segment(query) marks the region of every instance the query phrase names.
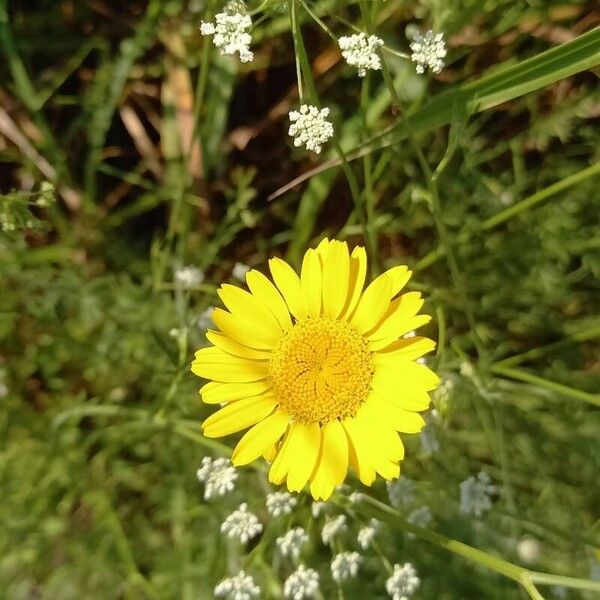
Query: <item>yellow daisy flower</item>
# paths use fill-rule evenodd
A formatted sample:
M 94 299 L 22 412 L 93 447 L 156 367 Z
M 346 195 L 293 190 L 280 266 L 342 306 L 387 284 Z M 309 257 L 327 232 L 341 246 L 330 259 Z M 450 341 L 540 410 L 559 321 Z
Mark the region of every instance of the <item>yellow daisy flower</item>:
M 404 448 L 398 433 L 419 433 L 425 423 L 419 412 L 429 408 L 429 393 L 439 385 L 438 376 L 415 360 L 434 349 L 436 343 L 424 337 L 401 338 L 430 320 L 430 316 L 417 314 L 423 303 L 419 292 L 400 293 L 412 275 L 406 266 L 396 266 L 378 277 L 363 290 L 367 271 L 366 251 L 357 246 L 350 255 L 346 242 L 324 240 L 304 255 L 300 276 L 282 259 L 273 258 L 268 263 L 274 283 L 254 269 L 245 274 L 249 292 L 226 283 L 217 291 L 227 310 L 216 308 L 211 316 L 219 331 L 207 331 L 207 339 L 214 345 L 197 351 L 191 368 L 195 374 L 211 381 L 199 390 L 205 404 L 226 404 L 203 422 L 204 435 L 213 438 L 229 435 L 249 428 L 233 450 L 232 463 L 238 467 L 263 456 L 271 462 L 269 480 L 276 485 L 285 482 L 290 491 L 301 491 L 308 482 L 313 498 L 326 500 L 344 479 L 350 464 L 362 483 L 372 485 L 377 473 L 387 480 L 399 477 Z

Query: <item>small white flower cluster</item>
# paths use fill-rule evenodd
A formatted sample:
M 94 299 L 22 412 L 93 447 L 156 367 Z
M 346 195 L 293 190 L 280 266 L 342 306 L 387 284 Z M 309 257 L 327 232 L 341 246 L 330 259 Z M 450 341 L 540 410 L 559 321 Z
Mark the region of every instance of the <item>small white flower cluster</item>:
M 393 573 L 386 583 L 386 590 L 393 600 L 407 600 L 416 590 L 420 584 L 420 580 L 415 569 L 411 563 L 406 563 L 403 565 L 395 564 Z
M 348 497 L 351 503 L 356 504 L 362 502 L 364 496 L 362 493 L 358 492 L 352 492 Z
M 398 508 L 409 505 L 414 499 L 414 482 L 408 478 L 402 476 L 396 480 L 385 482 L 390 503 L 393 507 Z
M 334 131 L 332 123 L 325 119 L 329 115 L 330 109 L 326 107 L 319 110 L 316 106 L 303 104 L 298 111 L 289 111 L 289 119 L 291 123 L 288 133 L 294 140 L 294 145 L 297 147 L 304 145 L 306 149 L 319 154 L 323 144 L 333 137 Z
M 319 576 L 317 572 L 311 568 L 307 568 L 303 565 L 299 565 L 296 571 L 291 574 L 286 580 L 284 584 L 284 597 L 290 600 L 302 600 L 315 598 L 320 594 L 319 587 Z
M 234 489 L 238 474 L 236 470 L 231 464 L 230 460 L 226 458 L 221 458 L 213 459 L 210 457 L 204 457 L 202 461 L 202 465 L 196 472 L 197 479 L 205 484 L 204 499 L 208 500 L 216 496 L 223 496 Z
M 407 521 L 413 525 L 419 527 L 423 528 L 428 526 L 432 522 L 433 516 L 431 510 L 428 506 L 423 506 L 416 509 L 409 513 L 407 517 Z
M 205 277 L 204 273 L 196 267 L 189 265 L 187 266 L 176 269 L 174 274 L 175 278 L 175 282 L 185 289 L 193 289 L 202 283 Z
M 321 515 L 325 508 L 327 503 L 326 502 L 318 501 L 314 501 L 311 505 L 311 513 L 314 519 L 316 519 Z
M 212 315 L 215 308 L 214 306 L 210 306 L 197 316 L 196 324 L 201 330 L 205 330 L 214 327 L 214 323 L 212 319 Z
M 247 510 L 247 503 L 242 503 L 239 508 L 229 515 L 221 525 L 220 531 L 231 538 L 237 538 L 244 544 L 262 532 L 263 526 L 255 515 Z
M 297 503 L 297 498 L 288 492 L 277 492 L 269 493 L 266 497 L 266 506 L 267 510 L 272 517 L 277 517 L 281 515 L 287 515 L 292 513 Z
M 276 538 L 276 544 L 282 556 L 292 558 L 294 561 L 298 559 L 303 546 L 308 542 L 309 537 L 307 532 L 301 527 L 296 527 L 286 532 L 283 536 L 281 536 Z
M 360 546 L 363 550 L 367 550 L 371 544 L 376 535 L 380 525 L 380 522 L 376 519 L 370 519 L 369 525 L 362 527 L 359 531 L 357 537 L 358 542 Z
M 345 515 L 339 515 L 334 518 L 327 521 L 322 528 L 321 535 L 323 543 L 327 545 L 331 543 L 335 537 L 346 530 L 347 526 L 346 522 L 347 520 Z
M 245 31 L 253 25 L 250 16 L 245 12 L 245 8 L 242 2 L 232 2 L 226 6 L 224 12 L 215 14 L 215 23 L 211 23 L 201 22 L 200 31 L 202 35 L 213 35 L 213 43 L 220 51 L 221 55 L 232 55 L 237 52 L 241 61 L 246 62 L 252 61 L 254 57 L 253 52 L 249 48 L 252 41 L 251 35 Z
M 251 268 L 247 265 L 239 262 L 235 262 L 232 272 L 232 277 L 244 283 L 246 274 Z
M 428 30 L 424 36 L 417 32 L 413 33 L 413 42 L 409 45 L 412 51 L 411 60 L 416 63 L 416 71 L 423 74 L 428 67 L 433 73 L 440 73 L 444 66 L 444 59 L 447 53 L 444 37 L 443 33 L 434 34 L 432 30 Z
M 364 77 L 368 69 L 377 70 L 381 70 L 381 61 L 377 51 L 383 44 L 383 40 L 374 35 L 368 36 L 364 33 L 354 35 L 341 37 L 338 41 L 343 57 L 349 65 L 357 67 L 359 77 Z
M 338 583 L 340 583 L 349 579 L 356 577 L 362 558 L 360 554 L 356 552 L 343 552 L 334 556 L 334 557 L 331 563 L 331 571 L 333 579 Z
M 491 496 L 497 492 L 497 487 L 491 483 L 491 479 L 488 474 L 482 471 L 475 477 L 471 477 L 460 483 L 460 509 L 463 513 L 477 517 L 480 517 L 492 507 Z
M 225 598 L 228 600 L 251 600 L 260 596 L 260 587 L 256 585 L 252 577 L 241 570 L 239 573 L 232 577 L 227 578 L 218 583 L 214 590 L 215 597 L 220 598 Z

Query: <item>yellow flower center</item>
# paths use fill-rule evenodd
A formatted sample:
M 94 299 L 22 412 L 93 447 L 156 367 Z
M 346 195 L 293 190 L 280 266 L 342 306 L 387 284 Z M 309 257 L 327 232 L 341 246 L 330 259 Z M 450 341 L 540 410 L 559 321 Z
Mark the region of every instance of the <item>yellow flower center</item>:
M 297 421 L 309 423 L 316 422 L 325 422 L 354 415 L 361 404 L 367 399 L 374 370 L 373 360 L 365 339 L 351 324 L 326 317 L 320 317 L 315 319 L 309 318 L 300 321 L 289 330 L 273 353 L 270 364 L 274 393 L 281 407 Z

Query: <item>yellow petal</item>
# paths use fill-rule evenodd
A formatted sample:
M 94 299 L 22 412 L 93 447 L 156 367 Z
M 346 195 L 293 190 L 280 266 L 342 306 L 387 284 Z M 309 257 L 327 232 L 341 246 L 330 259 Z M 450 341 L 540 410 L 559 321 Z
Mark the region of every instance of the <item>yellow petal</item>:
M 378 385 L 388 387 L 395 391 L 403 390 L 432 391 L 439 385 L 440 380 L 437 374 L 424 365 L 410 361 L 406 361 L 401 358 L 393 365 L 386 365 L 375 370 L 373 381 L 377 380 Z
M 427 315 L 417 315 L 408 319 L 403 323 L 402 327 L 397 329 L 393 335 L 376 340 L 369 340 L 368 345 L 369 349 L 373 352 L 385 349 L 392 344 L 397 341 L 399 337 L 426 324 L 431 320 L 431 316 Z
M 417 412 L 421 412 L 429 408 L 431 400 L 429 394 L 423 390 L 410 390 L 394 388 L 384 385 L 379 385 L 380 379 L 375 380 L 374 377 L 371 394 L 389 403 L 393 404 L 406 410 Z
M 390 427 L 397 431 L 405 433 L 417 433 L 421 431 L 425 425 L 425 421 L 421 415 L 415 412 L 409 411 L 387 402 L 378 399 L 374 397 L 371 401 L 372 406 L 377 407 L 373 409 L 377 411 L 379 419 Z
M 269 462 L 273 461 L 277 453 L 277 445 L 275 444 L 268 448 L 263 455 L 263 458 Z
M 295 423 L 291 425 L 290 436 L 288 451 L 290 461 L 287 478 L 287 486 L 290 492 L 300 492 L 304 487 L 314 469 L 320 447 L 321 436 L 320 431 L 320 427 L 318 423 Z
M 386 312 L 389 306 L 389 301 L 391 286 L 391 282 L 385 273 L 378 277 L 369 285 L 360 298 L 356 309 L 349 322 L 353 323 L 360 333 L 364 333 L 372 329 Z
M 233 401 L 260 395 L 271 388 L 272 384 L 271 379 L 266 379 L 248 383 L 236 383 L 210 382 L 204 385 L 200 390 L 203 403 L 210 404 L 227 403 Z
M 292 427 L 289 427 L 273 461 L 270 468 L 268 478 L 271 483 L 278 485 L 282 483 L 286 477 L 289 469 L 291 456 L 288 451 L 290 438 Z
M 256 424 L 249 431 L 245 433 L 236 446 L 232 455 L 232 463 L 236 466 L 248 464 L 267 452 L 274 447 L 276 442 L 282 437 L 289 423 L 289 415 L 277 409 L 275 412 Z
M 403 288 L 409 280 L 413 272 L 408 270 L 408 267 L 401 265 L 402 266 L 397 266 L 387 271 L 388 276 L 391 280 L 391 298 L 397 295 Z
M 328 500 L 336 486 L 342 483 L 346 475 L 348 466 L 348 440 L 344 428 L 338 420 L 327 422 L 321 429 L 321 447 L 314 472 L 311 476 L 310 491 L 315 500 Z
M 280 330 L 278 334 L 274 329 L 263 328 L 254 320 L 246 320 L 238 317 L 220 308 L 215 308 L 212 314 L 212 319 L 222 333 L 243 345 L 254 348 L 266 350 L 272 350 L 278 343 L 282 334 Z
M 419 292 L 410 292 L 399 297 L 391 302 L 388 309 L 381 319 L 374 328 L 365 334 L 369 340 L 377 340 L 393 336 L 398 337 L 401 335 L 398 331 L 406 332 L 406 323 L 410 321 L 418 312 L 423 305 L 423 301 Z
M 367 271 L 367 257 L 365 249 L 360 246 L 356 246 L 353 251 L 350 258 L 349 271 L 348 297 L 345 305 L 340 314 L 340 318 L 346 318 L 352 314 L 356 307 L 360 298 L 363 289 Z
M 364 427 L 362 422 L 355 416 L 343 420 L 342 424 L 348 436 L 349 442 L 349 457 L 350 463 L 359 479 L 365 485 L 370 486 L 375 479 L 376 475 L 375 469 L 373 468 L 370 448 L 375 442 L 370 437 L 369 433 Z
M 205 420 L 202 426 L 204 435 L 210 438 L 220 437 L 240 431 L 258 422 L 269 415 L 277 405 L 277 403 L 272 394 L 268 393 L 260 396 L 239 400 L 231 403 L 213 414 Z
M 291 267 L 284 261 L 278 258 L 269 259 L 269 266 L 274 282 L 281 293 L 286 303 L 291 314 L 297 319 L 301 319 L 307 316 L 307 309 L 301 293 L 301 288 L 300 279 Z
M 391 344 L 381 351 L 373 352 L 373 359 L 376 366 L 382 366 L 394 364 L 397 359 L 402 359 L 410 361 L 415 360 L 421 357 L 435 349 L 436 343 L 428 338 L 422 337 L 413 337 L 398 340 Z
M 242 383 L 256 381 L 266 378 L 269 374 L 269 366 L 267 361 L 250 360 L 236 357 L 229 354 L 215 347 L 208 347 L 200 350 L 195 353 L 195 359 L 192 363 L 191 369 L 194 374 L 201 377 L 217 381 Z
M 272 330 L 273 335 L 276 339 L 281 336 L 283 330 L 272 312 L 270 311 L 250 293 L 233 285 L 227 284 L 223 284 L 217 292 L 222 301 L 231 313 L 236 317 L 248 322 L 254 323 L 257 328 Z
M 328 252 L 323 255 L 323 314 L 336 319 L 344 307 L 348 296 L 349 270 L 350 259 L 346 243 L 335 240 L 329 244 Z
M 382 408 L 385 404 L 385 402 L 371 396 L 367 401 L 364 406 L 362 418 L 368 421 L 372 430 L 377 432 L 377 444 L 372 448 L 374 457 L 378 457 L 377 461 L 383 463 L 389 461 L 396 463 L 404 458 L 405 453 L 403 444 L 397 432 L 386 419 L 386 413 Z
M 243 345 L 219 332 L 209 330 L 205 333 L 207 338 L 213 345 L 227 353 L 238 357 L 256 360 L 268 360 L 271 355 L 270 351 L 254 349 Z
M 310 248 L 306 253 L 303 260 L 301 272 L 301 292 L 304 298 L 309 316 L 313 318 L 319 318 L 321 311 L 322 273 L 318 252 Z
M 283 298 L 277 289 L 265 275 L 256 270 L 251 270 L 246 273 L 246 281 L 249 288 L 256 299 L 272 312 L 283 330 L 287 331 L 292 325 L 289 311 Z
M 328 251 L 330 243 L 331 243 L 329 239 L 325 236 L 320 242 L 316 248 L 317 253 L 318 253 L 323 260 L 324 257 Z

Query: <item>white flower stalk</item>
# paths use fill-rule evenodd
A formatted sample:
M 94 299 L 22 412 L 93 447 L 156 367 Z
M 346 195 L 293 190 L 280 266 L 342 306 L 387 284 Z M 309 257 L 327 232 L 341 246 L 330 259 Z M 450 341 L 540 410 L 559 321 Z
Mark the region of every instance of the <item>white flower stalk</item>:
M 222 524 L 220 530 L 229 537 L 239 539 L 242 544 L 246 543 L 251 539 L 262 532 L 263 526 L 255 515 L 247 510 L 247 503 L 242 503 L 239 508 L 229 515 Z
M 363 550 L 367 550 L 372 543 L 376 535 L 380 525 L 380 523 L 378 520 L 373 518 L 368 525 L 360 529 L 357 536 L 357 540 L 360 546 Z
M 359 77 L 364 77 L 368 70 L 381 70 L 381 61 L 377 51 L 383 44 L 383 40 L 373 35 L 368 36 L 364 33 L 354 35 L 341 37 L 338 42 L 343 57 L 348 64 L 357 68 Z
M 252 24 L 251 18 L 246 12 L 243 2 L 230 2 L 225 8 L 224 12 L 215 14 L 215 23 L 201 22 L 200 31 L 202 35 L 208 36 L 213 35 L 213 43 L 219 50 L 222 55 L 233 55 L 238 52 L 241 62 L 248 62 L 252 61 L 254 57 L 253 52 L 249 48 L 252 41 L 251 35 L 245 31 L 251 28 Z
M 307 150 L 320 154 L 323 145 L 333 136 L 334 131 L 332 123 L 325 119 L 329 115 L 330 109 L 326 107 L 319 110 L 316 106 L 302 104 L 298 111 L 291 111 L 289 114 L 289 119 L 291 123 L 288 133 L 294 140 L 295 147 L 305 146 Z
M 492 507 L 491 496 L 497 492 L 497 487 L 491 483 L 491 480 L 488 474 L 482 471 L 475 477 L 471 477 L 460 483 L 460 509 L 463 513 L 477 517 L 480 517 Z
M 191 289 L 195 288 L 203 282 L 205 277 L 204 273 L 196 267 L 190 265 L 176 269 L 174 275 L 176 284 L 185 289 Z
M 204 500 L 209 500 L 214 497 L 223 496 L 233 490 L 238 476 L 238 472 L 231 464 L 230 460 L 226 458 L 221 458 L 213 459 L 210 457 L 203 457 L 202 466 L 197 470 L 196 475 L 199 481 L 205 483 Z
M 251 269 L 248 265 L 238 262 L 236 262 L 232 270 L 232 277 L 243 283 L 245 280 L 246 273 Z
M 260 596 L 260 587 L 256 585 L 252 577 L 241 570 L 238 574 L 232 577 L 226 578 L 219 582 L 214 589 L 214 595 L 218 598 L 224 598 L 227 600 L 251 600 Z
M 321 532 L 321 537 L 324 544 L 327 545 L 331 543 L 335 537 L 342 533 L 347 529 L 346 520 L 347 520 L 345 515 L 339 515 L 334 518 L 327 521 L 324 525 Z
M 293 600 L 306 600 L 316 598 L 320 594 L 319 587 L 319 574 L 313 569 L 304 567 L 304 565 L 299 565 L 298 569 L 287 578 L 284 584 L 284 595 L 286 599 Z
M 267 495 L 266 500 L 266 506 L 267 510 L 272 517 L 278 517 L 282 515 L 287 515 L 292 513 L 297 503 L 297 498 L 287 492 L 275 492 Z
M 423 35 L 417 32 L 413 36 L 413 42 L 409 45 L 412 51 L 411 60 L 416 63 L 416 71 L 423 74 L 428 67 L 433 73 L 440 73 L 445 64 L 443 60 L 446 56 L 447 52 L 443 33 L 434 34 L 432 30 L 429 30 Z
M 393 600 L 408 600 L 414 593 L 420 585 L 420 580 L 414 567 L 408 562 L 403 565 L 395 564 L 393 573 L 386 583 L 386 590 Z
M 397 508 L 404 507 L 412 503 L 414 499 L 414 482 L 408 478 L 401 476 L 399 479 L 386 482 L 386 486 L 390 503 L 393 507 Z
M 356 552 L 343 552 L 334 556 L 334 557 L 331 563 L 331 571 L 333 579 L 338 583 L 340 583 L 349 579 L 356 577 L 362 558 L 360 554 Z
M 317 519 L 322 514 L 325 509 L 327 503 L 326 502 L 318 501 L 314 501 L 311 505 L 311 513 L 314 519 Z
M 292 558 L 295 562 L 299 558 L 302 548 L 308 541 L 309 537 L 306 531 L 301 527 L 295 527 L 276 539 L 276 544 L 282 556 Z

